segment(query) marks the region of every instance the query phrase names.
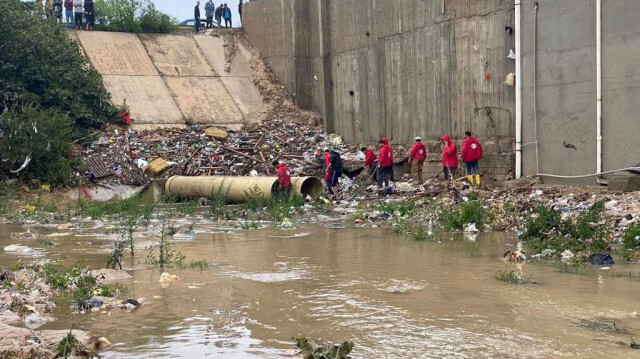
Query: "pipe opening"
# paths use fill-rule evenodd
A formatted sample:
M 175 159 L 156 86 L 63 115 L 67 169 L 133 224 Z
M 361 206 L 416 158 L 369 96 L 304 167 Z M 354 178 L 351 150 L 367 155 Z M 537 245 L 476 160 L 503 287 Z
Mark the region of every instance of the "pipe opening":
M 323 192 L 323 186 L 322 181 L 315 177 L 306 177 L 303 181 L 300 187 L 300 193 L 304 199 L 308 196 L 315 198 L 321 196 Z

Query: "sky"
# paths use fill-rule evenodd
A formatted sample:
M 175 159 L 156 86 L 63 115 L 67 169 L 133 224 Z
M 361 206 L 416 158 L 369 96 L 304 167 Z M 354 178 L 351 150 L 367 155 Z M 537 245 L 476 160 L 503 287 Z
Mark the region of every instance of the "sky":
M 193 18 L 193 13 L 196 2 L 196 0 L 151 0 L 155 5 L 157 9 L 170 15 L 176 18 L 180 21 Z M 221 0 L 228 5 L 232 12 L 232 16 L 233 26 L 236 27 L 240 25 L 240 20 L 237 12 L 239 0 Z M 206 0 L 200 0 L 200 9 L 201 17 L 205 18 L 204 8 L 204 4 Z M 221 2 L 220 0 L 212 0 L 217 8 Z

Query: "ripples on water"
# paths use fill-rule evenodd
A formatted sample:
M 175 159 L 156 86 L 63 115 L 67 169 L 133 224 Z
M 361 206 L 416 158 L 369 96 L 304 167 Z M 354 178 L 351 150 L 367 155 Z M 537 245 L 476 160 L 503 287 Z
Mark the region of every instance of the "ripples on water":
M 493 358 L 526 357 L 536 358 L 609 356 L 614 357 L 634 357 L 632 353 L 613 342 L 630 338 L 577 329 L 573 323 L 581 318 L 611 317 L 640 332 L 640 323 L 636 313 L 638 284 L 622 278 L 599 276 L 595 273 L 576 276 L 558 273 L 541 263 L 527 263 L 523 268 L 543 285 L 522 287 L 496 281 L 493 276 L 496 271 L 505 269 L 505 264 L 497 260 L 508 238 L 482 235 L 474 242 L 459 240 L 441 243 L 417 242 L 389 235 L 378 229 L 351 229 L 330 231 L 312 226 L 299 231 L 261 230 L 222 234 L 208 226 L 196 225 L 195 233 L 174 238 L 174 248 L 184 253 L 190 261 L 205 259 L 212 266 L 207 270 L 168 270 L 182 279 L 163 289 L 158 284 L 159 271 L 146 268 L 142 262 L 146 252 L 144 247 L 156 240 L 153 232 L 136 235 L 138 258 L 127 264 L 139 268 L 133 272 L 135 280 L 127 285 L 133 297 L 147 297 L 150 303 L 131 313 L 116 312 L 83 317 L 80 325 L 98 335 L 107 337 L 116 345 L 102 357 L 110 358 L 291 358 L 294 352 L 291 337 L 304 336 L 336 342 L 352 340 L 357 344 L 352 358 Z M 47 249 L 47 254 L 74 260 L 86 258 L 95 266 L 102 266 L 113 236 L 94 228 L 81 230 L 70 236 L 50 233 L 62 245 Z M 62 318 L 55 325 L 67 329 L 71 323 Z M 15 259 L 15 254 L 2 253 L 5 263 Z M 70 319 L 76 326 L 80 316 Z

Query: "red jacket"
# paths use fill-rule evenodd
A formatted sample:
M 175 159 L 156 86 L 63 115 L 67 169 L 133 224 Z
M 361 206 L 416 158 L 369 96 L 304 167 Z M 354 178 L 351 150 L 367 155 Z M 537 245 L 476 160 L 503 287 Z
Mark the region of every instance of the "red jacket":
M 382 137 L 383 145 L 380 150 L 379 157 L 379 162 L 378 162 L 381 167 L 391 167 L 393 164 L 393 150 L 391 146 L 390 147 L 389 142 L 387 138 L 383 138 Z
M 467 137 L 463 142 L 462 148 L 461 155 L 463 162 L 474 162 L 482 158 L 483 156 L 482 148 L 479 142 L 476 138 L 472 137 Z
M 331 177 L 330 162 L 330 152 L 324 152 L 324 156 L 325 172 L 324 178 L 325 182 L 326 182 L 330 181 Z
M 290 169 L 283 163 L 281 163 L 276 166 L 279 184 L 280 184 L 280 189 L 286 188 L 290 186 L 291 184 Z
M 444 134 L 442 138 L 445 142 L 445 146 L 442 151 L 442 163 L 444 167 L 458 167 L 457 149 L 456 145 L 450 138 L 448 134 Z
M 426 159 L 427 150 L 426 149 L 423 143 L 419 142 L 415 142 L 411 149 L 409 158 L 412 160 L 416 160 L 421 161 Z
M 371 167 L 373 163 L 377 158 L 373 151 L 369 149 L 367 149 L 365 155 L 365 159 L 364 166 L 367 167 Z

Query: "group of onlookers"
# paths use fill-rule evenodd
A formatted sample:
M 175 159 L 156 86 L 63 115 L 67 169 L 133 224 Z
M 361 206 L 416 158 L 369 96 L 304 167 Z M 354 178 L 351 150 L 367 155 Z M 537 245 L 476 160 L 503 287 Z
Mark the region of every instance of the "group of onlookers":
M 224 21 L 224 27 L 228 28 L 232 28 L 232 14 L 231 10 L 225 2 L 225 4 L 221 4 L 216 8 L 213 0 L 209 0 L 205 5 L 206 27 L 207 28 L 217 27 L 213 23 L 214 17 L 218 27 L 223 27 L 222 19 Z M 199 32 L 201 23 L 200 20 L 200 1 L 197 1 L 194 11 L 195 27 L 195 31 Z M 241 0 L 238 6 L 238 13 L 242 22 L 242 15 L 243 1 Z
M 95 23 L 95 10 L 93 0 L 63 0 L 47 0 L 47 9 L 59 22 L 63 23 L 63 7 L 64 9 L 64 18 L 67 25 L 67 29 L 74 29 L 79 30 L 83 29 L 83 26 L 87 30 L 92 30 Z M 83 18 L 83 16 L 86 22 L 83 25 Z

